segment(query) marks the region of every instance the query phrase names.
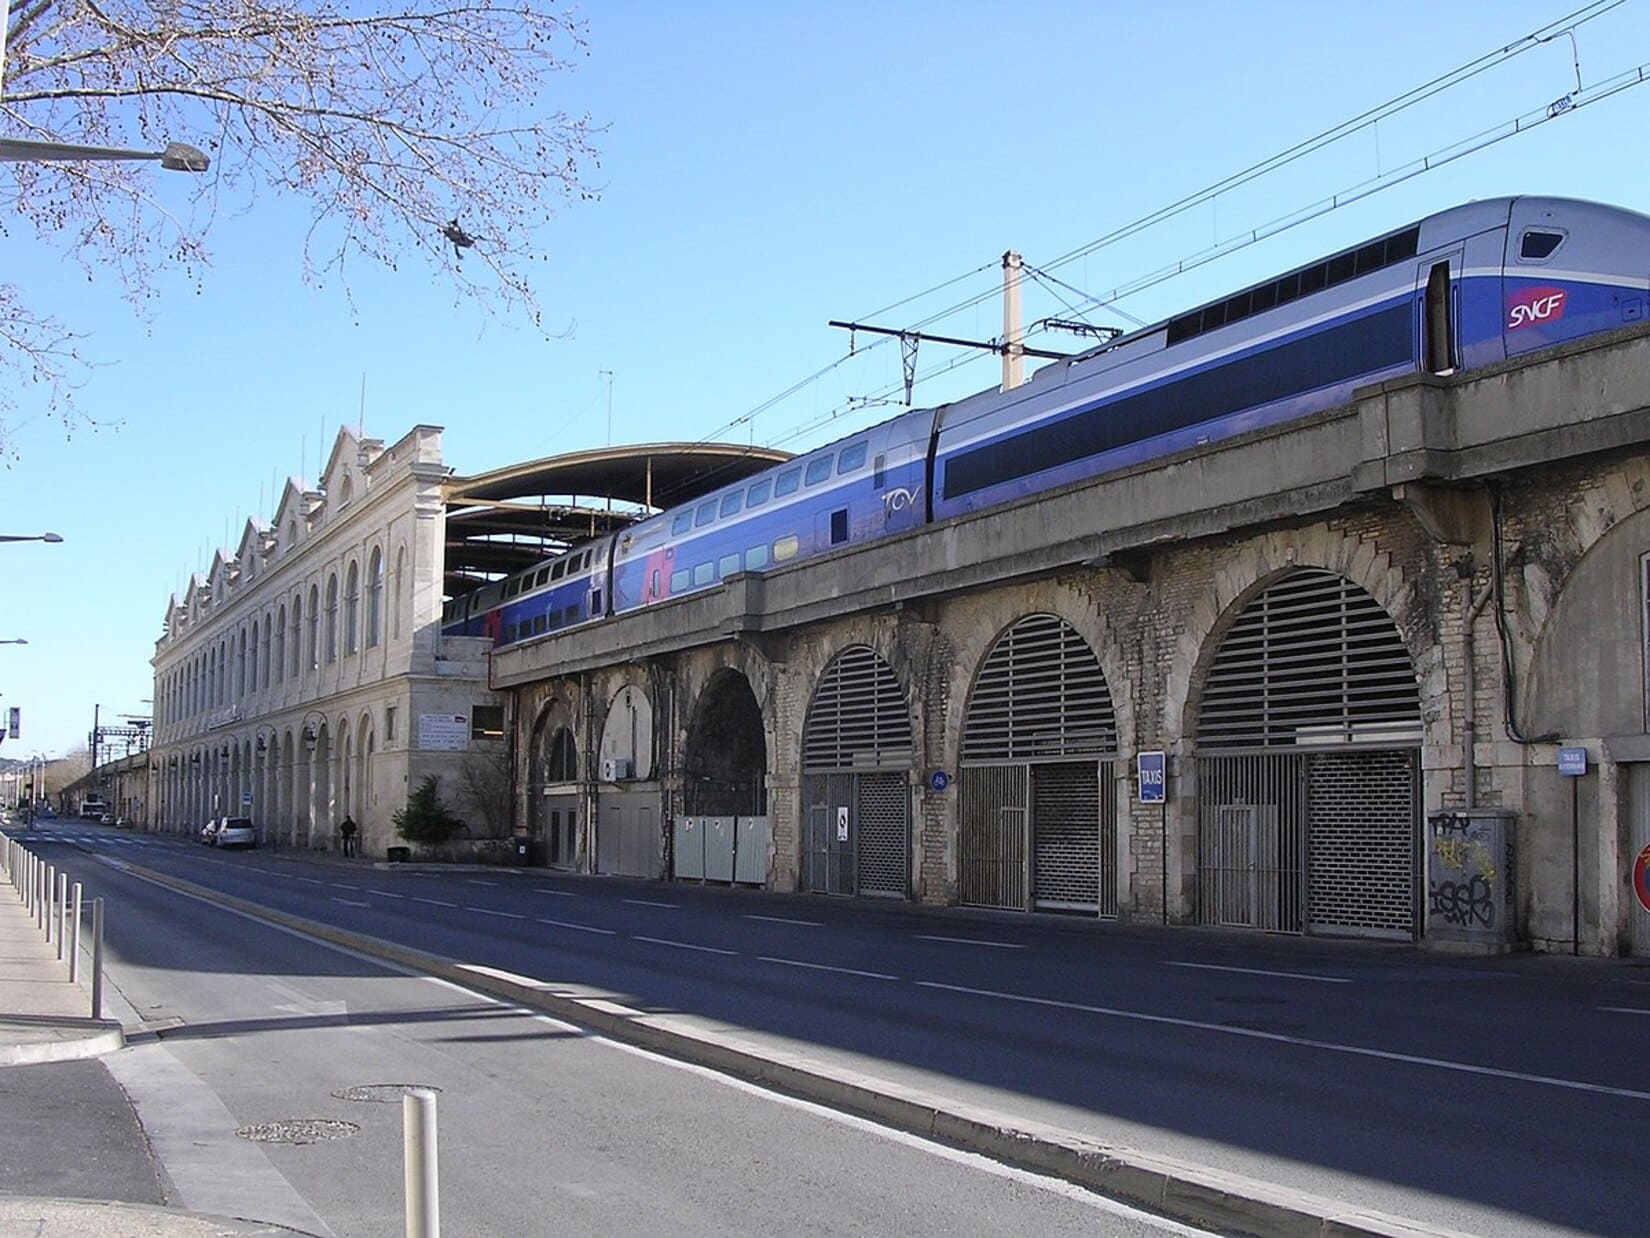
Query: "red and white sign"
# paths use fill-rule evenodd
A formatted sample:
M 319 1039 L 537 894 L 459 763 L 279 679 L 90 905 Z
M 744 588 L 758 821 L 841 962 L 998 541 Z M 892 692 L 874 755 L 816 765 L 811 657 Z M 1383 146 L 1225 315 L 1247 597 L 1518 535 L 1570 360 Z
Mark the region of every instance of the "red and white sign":
M 1539 287 L 1527 289 L 1509 298 L 1506 327 L 1508 331 L 1555 321 L 1563 317 L 1567 294 L 1563 289 L 1548 287 Z
M 1633 866 L 1632 881 L 1634 892 L 1641 907 L 1650 913 L 1650 846 L 1646 846 L 1639 854 Z

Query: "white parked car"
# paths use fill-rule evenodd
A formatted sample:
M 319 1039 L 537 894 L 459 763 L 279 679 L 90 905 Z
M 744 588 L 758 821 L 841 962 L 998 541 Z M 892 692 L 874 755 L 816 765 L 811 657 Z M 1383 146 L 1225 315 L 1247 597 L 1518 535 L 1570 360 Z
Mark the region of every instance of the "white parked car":
M 213 837 L 213 845 L 220 847 L 233 847 L 240 846 L 250 848 L 256 847 L 256 829 L 252 820 L 244 817 L 226 817 L 219 822 Z

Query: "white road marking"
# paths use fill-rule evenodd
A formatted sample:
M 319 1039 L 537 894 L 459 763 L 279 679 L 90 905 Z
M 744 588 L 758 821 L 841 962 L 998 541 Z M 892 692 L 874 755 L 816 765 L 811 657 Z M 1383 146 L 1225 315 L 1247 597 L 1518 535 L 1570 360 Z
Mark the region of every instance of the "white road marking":
M 534 887 L 533 892 L 546 895 L 558 897 L 576 897 L 573 893 L 566 891 L 544 887 Z
M 1607 1012 L 1641 1016 L 1650 1016 L 1650 1009 L 1642 1008 L 1606 1007 L 1601 1007 L 1600 1009 Z
M 947 936 L 918 934 L 917 939 L 948 943 L 973 945 L 993 948 L 1018 950 L 1027 948 L 1026 945 L 978 939 L 971 939 Z
M 330 884 L 335 888 L 339 888 L 351 890 L 359 890 L 362 888 L 352 884 L 336 882 Z
M 1650 1092 L 1608 1086 L 1483 1066 L 1467 1063 L 1294 1036 L 1195 1020 L 926 981 L 916 981 L 918 986 L 1045 1007 L 1067 1009 L 1125 1020 L 1205 1031 L 1237 1037 L 1401 1063 L 1459 1073 L 1525 1082 L 1567 1090 L 1650 1102 Z
M 676 909 L 678 905 L 669 903 L 638 899 L 622 899 L 623 902 L 634 905 L 641 905 L 669 909 Z
M 814 921 L 783 917 L 752 914 L 747 913 L 743 918 L 769 922 L 781 923 L 812 927 L 823 927 L 823 923 Z
M 522 920 L 527 919 L 525 915 L 471 906 L 467 906 L 463 909 L 473 913 L 503 918 Z
M 372 905 L 368 902 L 354 900 L 333 896 L 331 901 L 350 906 L 361 908 L 368 908 Z
M 1312 982 L 1336 984 L 1353 984 L 1352 979 L 1291 972 L 1237 967 L 1178 961 L 1166 961 L 1167 965 L 1184 968 L 1274 977 Z
M 675 948 L 727 956 L 737 955 L 738 951 L 717 948 L 638 935 L 633 940 Z
M 759 956 L 760 961 L 795 967 L 850 975 L 867 978 L 892 981 L 901 979 L 897 976 L 869 971 L 782 958 L 771 956 Z
M 407 897 L 401 894 L 379 890 L 373 892 L 376 897 L 395 899 L 402 899 Z
M 473 879 L 467 879 L 467 883 L 491 887 L 496 887 L 499 883 L 485 880 L 471 878 Z
M 552 919 L 538 918 L 535 922 L 543 924 L 564 928 L 571 930 L 602 935 L 616 935 L 615 930 L 584 925 Z
M 458 905 L 454 903 L 442 900 L 426 898 L 417 896 L 412 896 L 412 901 L 416 901 L 424 904 L 440 906 L 450 908 L 456 908 Z
M 324 880 L 300 876 L 295 878 L 298 881 L 310 884 L 320 885 L 327 884 Z

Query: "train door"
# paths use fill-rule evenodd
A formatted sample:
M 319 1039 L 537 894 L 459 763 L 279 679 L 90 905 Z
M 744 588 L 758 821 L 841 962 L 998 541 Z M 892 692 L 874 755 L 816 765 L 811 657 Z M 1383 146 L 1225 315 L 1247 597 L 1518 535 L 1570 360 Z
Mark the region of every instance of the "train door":
M 1418 369 L 1423 373 L 1445 375 L 1454 372 L 1460 362 L 1461 278 L 1465 251 L 1460 246 L 1426 256 L 1418 263 L 1415 292 Z

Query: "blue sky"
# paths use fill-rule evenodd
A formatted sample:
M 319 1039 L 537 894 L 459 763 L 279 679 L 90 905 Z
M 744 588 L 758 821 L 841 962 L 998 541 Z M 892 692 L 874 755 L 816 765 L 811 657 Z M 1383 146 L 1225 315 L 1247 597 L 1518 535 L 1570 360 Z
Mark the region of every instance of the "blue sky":
M 341 422 L 392 441 L 418 422 L 445 426 L 444 457 L 461 474 L 606 442 L 609 370 L 614 443 L 707 438 L 847 353 L 848 338 L 826 320 L 859 319 L 904 327 L 997 286 L 1003 250 L 1042 267 L 1143 216 L 1548 24 L 1581 3 L 1384 0 L 1372 5 L 1273 2 L 1124 4 L 721 0 L 705 5 L 637 1 L 586 6 L 591 55 L 546 92 L 554 107 L 588 112 L 602 125 L 599 197 L 546 222 L 536 285 L 551 340 L 524 322 L 485 319 L 415 260 L 390 273 L 355 266 L 350 288 L 304 286 L 300 258 L 305 210 L 271 195 L 216 223 L 203 277 L 166 279 L 146 319 L 136 319 L 111 278 L 89 281 L 17 229 L 0 231 L 7 279 L 83 333 L 82 350 L 100 362 L 77 398 L 95 422 L 67 435 L 24 390 L 13 428 L 14 459 L 0 479 L 0 533 L 61 532 L 65 543 L 0 545 L 10 563 L 0 635 L 30 644 L 0 647 L 0 706 L 21 706 L 25 730 L 0 756 L 54 755 L 84 743 L 93 715 L 147 712 L 153 651 L 169 598 L 256 514 L 267 517 L 288 474 L 310 480 Z M 1100 249 L 1053 271 L 1065 284 L 1095 295 L 1543 107 L 1581 82 L 1588 87 L 1650 61 L 1650 0 L 1628 4 L 1443 96 L 1120 245 Z M 1527 191 L 1590 198 L 1650 212 L 1650 84 L 1581 109 L 1121 301 L 1120 309 L 1145 321 L 1466 200 Z M 802 450 L 894 412 L 854 402 L 898 387 L 898 348 L 866 350 L 724 437 Z M 997 362 L 988 356 L 919 384 L 917 403 L 936 403 L 996 382 Z M 928 329 L 981 339 L 1000 333 L 1001 304 L 992 296 Z M 1025 319 L 1068 314 L 1061 303 L 1027 288 Z M 156 195 L 182 204 L 188 185 L 157 170 Z M 960 354 L 924 345 L 918 368 L 937 368 Z M 972 271 L 941 293 L 877 312 Z

